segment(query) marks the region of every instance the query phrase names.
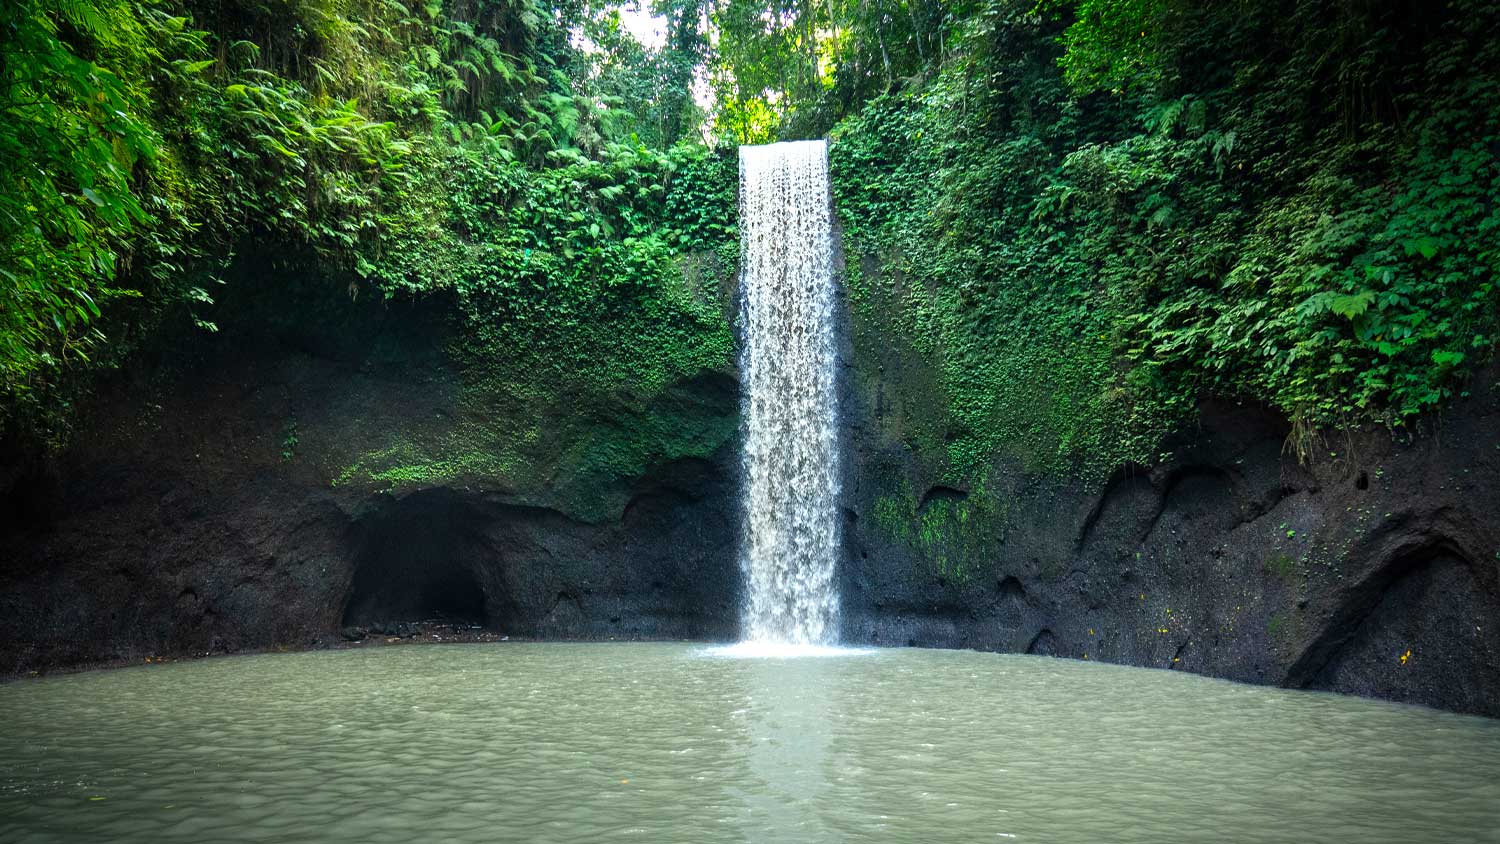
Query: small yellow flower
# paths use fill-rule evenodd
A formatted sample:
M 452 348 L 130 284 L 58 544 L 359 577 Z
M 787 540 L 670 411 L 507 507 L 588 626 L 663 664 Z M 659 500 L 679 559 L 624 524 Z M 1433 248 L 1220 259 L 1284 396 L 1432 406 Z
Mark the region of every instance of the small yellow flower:
M 1407 649 L 1399 658 L 1400 664 L 1404 666 L 1408 661 L 1412 653 L 1411 649 Z

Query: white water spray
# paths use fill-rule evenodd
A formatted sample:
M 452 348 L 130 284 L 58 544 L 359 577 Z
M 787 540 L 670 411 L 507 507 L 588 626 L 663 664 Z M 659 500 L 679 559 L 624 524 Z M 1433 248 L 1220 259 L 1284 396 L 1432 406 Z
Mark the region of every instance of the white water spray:
M 837 508 L 839 465 L 835 371 L 833 245 L 826 145 L 822 140 L 740 148 L 744 352 L 741 361 L 747 428 L 744 450 L 745 506 L 741 561 L 748 585 L 743 634 L 747 642 L 826 645 L 837 638 L 838 602 L 833 580 L 840 537 Z

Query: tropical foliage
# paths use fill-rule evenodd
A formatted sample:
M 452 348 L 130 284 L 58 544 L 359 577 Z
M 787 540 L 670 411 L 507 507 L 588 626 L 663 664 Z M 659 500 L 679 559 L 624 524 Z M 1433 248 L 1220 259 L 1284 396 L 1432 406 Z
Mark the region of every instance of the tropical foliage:
M 695 111 L 687 87 L 703 42 L 688 24 L 677 28 L 678 47 L 580 50 L 579 36 L 607 30 L 610 9 L 541 6 L 530 0 L 306 0 L 229 4 L 168 0 L 23 0 L 6 5 L 0 21 L 0 156 L 6 163 L 0 189 L 0 425 L 61 440 L 96 371 L 116 364 L 163 323 L 215 331 L 214 299 L 225 269 L 241 252 L 296 256 L 301 266 L 358 295 L 456 295 L 479 343 L 551 328 L 568 331 L 602 317 L 665 320 L 661 328 L 689 345 L 658 357 L 723 360 L 722 319 L 680 318 L 663 296 L 681 274 L 675 256 L 732 242 L 732 194 L 678 171 L 705 172 L 719 166 L 706 150 L 671 147 L 690 132 Z M 630 87 L 662 67 L 676 67 L 642 91 Z M 683 197 L 685 187 L 709 191 L 702 200 Z M 662 218 L 669 208 L 683 212 L 675 225 Z
M 835 197 L 856 250 L 884 255 L 882 274 L 856 274 L 855 301 L 940 371 L 949 411 L 928 436 L 960 475 L 1004 447 L 1041 466 L 1089 465 L 1101 473 L 1129 460 L 1150 461 L 1164 433 L 1183 425 L 1201 397 L 1212 395 L 1272 405 L 1294 423 L 1292 443 L 1308 457 L 1320 429 L 1372 422 L 1404 426 L 1464 390 L 1467 372 L 1494 352 L 1499 311 L 1500 86 L 1474 69 L 1499 61 L 1497 4 L 1469 0 L 1434 10 L 1425 4 L 1202 3 L 1153 1 L 1124 3 L 990 3 L 963 22 L 945 60 L 926 75 L 863 105 L 834 130 Z
M 642 395 L 731 357 L 722 291 L 735 266 L 735 143 L 830 135 L 836 198 L 850 253 L 849 289 L 864 339 L 934 375 L 911 390 L 928 412 L 910 440 L 956 475 L 973 475 L 1004 451 L 1038 468 L 1106 471 L 1124 461 L 1147 460 L 1208 394 L 1264 403 L 1293 419 L 1304 452 L 1318 429 L 1375 422 L 1402 427 L 1460 393 L 1500 338 L 1500 81 L 1478 69 L 1500 66 L 1500 11 L 1495 3 L 1149 0 L 655 0 L 663 41 L 640 44 L 624 23 L 634 7 L 569 0 L 268 0 L 251 4 L 180 0 L 14 0 L 0 15 L 0 427 L 60 442 L 95 377 L 153 338 L 217 329 L 228 270 L 252 255 L 352 297 L 433 299 L 450 318 L 455 353 L 528 395 Z

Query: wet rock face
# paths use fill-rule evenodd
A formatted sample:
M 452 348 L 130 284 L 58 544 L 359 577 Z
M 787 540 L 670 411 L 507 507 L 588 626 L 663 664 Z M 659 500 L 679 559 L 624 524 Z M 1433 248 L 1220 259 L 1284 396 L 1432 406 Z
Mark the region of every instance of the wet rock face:
M 146 379 L 124 382 L 68 455 L 43 466 L 9 453 L 0 466 L 0 674 L 79 664 L 332 642 L 426 621 L 543 639 L 732 639 L 739 631 L 738 454 L 732 441 L 708 457 L 664 458 L 608 490 L 623 506 L 588 521 L 483 477 L 392 491 L 330 482 L 371 431 L 441 432 L 461 410 L 441 356 L 414 353 L 374 366 L 338 351 L 285 347 L 205 361 L 163 388 Z M 1244 681 L 1354 693 L 1500 716 L 1500 404 L 1491 373 L 1422 437 L 1404 443 L 1376 431 L 1341 441 L 1309 468 L 1284 455 L 1286 423 L 1272 412 L 1226 403 L 1205 404 L 1198 427 L 1168 445 L 1172 458 L 1157 466 L 1127 466 L 1094 487 L 999 468 L 1000 485 L 982 492 L 941 484 L 902 443 L 907 414 L 880 379 L 895 376 L 844 355 L 850 378 L 872 388 L 842 401 L 846 464 L 840 573 L 843 638 L 854 643 L 976 648 L 1185 670 Z M 694 419 L 732 419 L 738 401 L 726 375 L 681 384 Z M 898 531 L 879 502 L 894 478 L 904 484 L 923 534 Z M 285 457 L 293 418 L 296 455 Z
M 177 361 L 172 379 L 127 379 L 105 398 L 71 452 L 47 464 L 8 454 L 0 478 L 0 652 L 0 676 L 81 664 L 339 642 L 354 633 L 428 620 L 483 627 L 498 634 L 550 638 L 732 638 L 738 628 L 736 452 L 732 443 L 706 458 L 665 458 L 608 490 L 624 506 L 588 522 L 494 478 L 472 477 L 386 491 L 371 484 L 338 483 L 339 471 L 374 431 L 440 437 L 462 409 L 451 386 L 455 376 L 440 356 L 416 353 L 404 339 L 395 363 L 369 362 L 356 352 L 242 344 L 199 361 Z M 738 403 L 728 376 L 710 374 L 684 386 L 693 417 L 735 417 Z
M 1205 405 L 1200 428 L 1174 445 L 1172 462 L 1122 468 L 1096 490 L 1013 474 L 1001 531 L 954 550 L 891 534 L 877 513 L 878 480 L 895 469 L 921 480 L 909 452 L 881 447 L 855 401 L 846 406 L 848 465 L 843 507 L 842 626 L 845 640 L 878 645 L 956 647 L 1090 659 L 1197 672 L 1239 680 L 1367 695 L 1500 716 L 1500 527 L 1492 511 L 1500 496 L 1500 402 L 1488 389 L 1450 411 L 1439 434 L 1404 444 L 1374 432 L 1342 447 L 1350 457 L 1302 467 L 1284 455 L 1285 425 L 1270 412 L 1230 405 Z M 632 482 L 629 502 L 615 518 L 589 523 L 480 485 L 437 487 L 396 494 L 330 487 L 313 455 L 290 462 L 256 452 L 249 430 L 276 430 L 288 393 L 267 386 L 286 366 L 262 364 L 186 383 L 161 428 L 100 431 L 43 476 L 8 480 L 9 506 L 0 574 L 0 671 L 16 673 L 82 663 L 335 642 L 355 631 L 384 630 L 423 620 L 482 627 L 500 634 L 560 639 L 645 638 L 731 639 L 739 629 L 737 456 L 731 446 L 710 459 L 669 460 Z M 293 400 L 313 432 L 315 403 L 358 404 L 348 393 L 378 390 L 384 407 L 422 407 L 398 393 L 405 380 L 352 376 L 335 364 L 300 361 Z M 919 514 L 974 505 L 970 490 L 916 484 Z
M 200 478 L 157 474 L 155 482 L 137 480 L 107 502 L 63 496 L 78 511 L 6 537 L 14 556 L 0 578 L 0 671 L 19 673 L 83 663 L 130 661 L 156 654 L 201 654 L 284 646 L 317 646 L 423 620 L 478 627 L 508 635 L 565 639 L 731 639 L 737 630 L 738 575 L 732 540 L 737 502 L 715 471 L 699 486 L 661 486 L 642 493 L 619 521 L 588 525 L 548 509 L 513 505 L 493 494 L 443 488 L 350 503 L 320 489 L 249 477 L 204 484 Z M 165 489 L 191 489 L 176 505 Z
M 1351 618 L 1326 630 L 1325 639 L 1309 649 L 1291 674 L 1295 682 L 1306 687 L 1382 697 L 1495 715 L 1494 695 L 1500 687 L 1500 601 L 1477 581 L 1473 566 L 1448 549 L 1427 549 L 1379 574 L 1369 588 L 1344 606 Z
M 848 639 L 879 644 L 974 648 L 1047 654 L 1191 671 L 1243 681 L 1354 693 L 1500 717 L 1500 519 L 1500 398 L 1486 386 L 1448 412 L 1438 433 L 1402 443 L 1383 432 L 1368 432 L 1340 444 L 1341 454 L 1304 467 L 1283 453 L 1285 423 L 1267 410 L 1223 404 L 1204 405 L 1199 429 L 1171 444 L 1173 460 L 1157 467 L 1124 467 L 1098 489 L 1015 476 L 1005 494 L 1005 528 L 967 546 L 965 568 L 955 575 L 940 543 L 890 530 L 880 523 L 877 477 L 903 473 L 919 489 L 923 469 L 906 451 L 882 447 L 857 400 L 850 402 L 851 476 L 848 480 L 844 628 Z M 953 494 L 936 487 L 925 496 Z

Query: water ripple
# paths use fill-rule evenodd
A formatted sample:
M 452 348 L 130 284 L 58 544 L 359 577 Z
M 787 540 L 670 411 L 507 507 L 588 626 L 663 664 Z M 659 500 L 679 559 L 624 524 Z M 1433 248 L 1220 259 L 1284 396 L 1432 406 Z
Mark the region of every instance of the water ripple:
M 1056 844 L 1159 841 L 1500 842 L 1500 722 L 1345 697 L 1241 686 L 1175 673 L 1014 656 L 919 650 L 874 651 L 853 659 L 712 659 L 700 645 L 506 645 L 433 646 L 232 658 L 17 682 L 0 688 L 0 842 L 498 841 L 797 842 L 865 840 L 921 842 L 999 840 Z

